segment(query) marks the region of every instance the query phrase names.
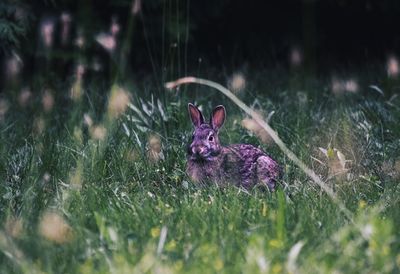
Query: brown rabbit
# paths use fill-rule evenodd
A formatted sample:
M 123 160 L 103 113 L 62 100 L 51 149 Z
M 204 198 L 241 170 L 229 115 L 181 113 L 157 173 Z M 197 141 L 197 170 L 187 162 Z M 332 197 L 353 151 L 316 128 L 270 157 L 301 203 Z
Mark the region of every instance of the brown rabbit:
M 224 123 L 226 114 L 225 109 L 222 105 L 217 106 L 213 111 L 209 123 L 206 123 L 200 110 L 189 102 L 188 107 L 190 117 L 195 128 L 192 137 L 192 141 L 188 148 L 188 155 L 186 172 L 193 181 L 201 183 L 213 182 L 221 186 L 231 184 L 249 189 L 257 185 L 267 186 L 272 191 L 275 189 L 277 180 L 281 173 L 281 169 L 275 160 L 259 149 L 249 144 L 237 144 L 226 146 L 221 146 L 218 135 L 218 132 Z

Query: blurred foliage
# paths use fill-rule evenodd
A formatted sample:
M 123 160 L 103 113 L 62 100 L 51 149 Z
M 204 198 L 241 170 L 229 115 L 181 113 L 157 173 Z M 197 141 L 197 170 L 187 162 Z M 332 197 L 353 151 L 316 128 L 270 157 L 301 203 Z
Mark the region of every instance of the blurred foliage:
M 31 30 L 31 24 L 33 20 L 33 15 L 28 9 L 26 4 L 21 1 L 4 0 L 0 2 L 0 39 L 1 43 L 0 46 L 0 50 L 4 53 L 10 53 L 14 49 L 21 49 L 21 40 L 26 39 L 27 32 Z

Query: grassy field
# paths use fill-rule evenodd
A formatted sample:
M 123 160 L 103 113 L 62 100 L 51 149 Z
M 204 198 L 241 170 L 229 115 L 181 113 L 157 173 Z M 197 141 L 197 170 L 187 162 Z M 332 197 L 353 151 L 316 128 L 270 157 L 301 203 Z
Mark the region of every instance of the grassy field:
M 263 132 L 252 133 L 241 126 L 245 115 L 227 99 L 204 87 L 189 86 L 177 92 L 165 91 L 156 86 L 99 88 L 91 83 L 84 87 L 73 83 L 73 90 L 65 83 L 44 93 L 41 88 L 27 101 L 28 93 L 10 92 L 3 94 L 0 130 L 0 273 L 7 273 L 313 273 L 400 273 L 400 267 L 400 137 L 400 116 L 399 99 L 381 95 L 361 83 L 359 92 L 336 96 L 332 94 L 329 81 L 298 85 L 296 80 L 285 86 L 262 83 L 264 77 L 260 71 L 259 81 L 249 79 L 247 88 L 239 95 L 246 103 L 262 110 L 264 118 L 270 114 L 270 124 L 293 152 L 318 174 L 333 189 L 338 199 L 352 214 L 347 217 L 333 201 L 281 152 Z M 255 190 L 248 192 L 237 188 L 195 187 L 184 174 L 186 144 L 192 130 L 187 115 L 186 104 L 196 98 L 208 114 L 214 105 L 222 103 L 227 107 L 228 119 L 221 133 L 223 144 L 243 142 L 260 146 L 280 162 L 285 172 L 278 191 L 271 193 Z M 120 104 L 128 97 L 132 104 L 127 108 Z

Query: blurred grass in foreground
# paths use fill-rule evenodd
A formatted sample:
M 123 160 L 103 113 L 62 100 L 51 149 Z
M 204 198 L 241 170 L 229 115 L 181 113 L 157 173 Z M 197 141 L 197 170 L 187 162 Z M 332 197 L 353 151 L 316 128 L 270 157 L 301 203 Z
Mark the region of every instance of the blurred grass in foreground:
M 268 97 L 260 94 L 271 89 L 254 82 L 245 95 L 246 102 L 270 118 L 271 125 L 288 146 L 334 188 L 338 196 L 355 215 L 351 223 L 321 190 L 310 184 L 307 177 L 299 170 L 271 143 L 262 143 L 256 134 L 245 130 L 241 124 L 246 117 L 231 104 L 216 97 L 199 97 L 206 113 L 212 108 L 211 98 L 228 106 L 228 121 L 221 133 L 223 143 L 247 142 L 262 146 L 282 164 L 285 171 L 282 186 L 276 193 L 254 191 L 247 193 L 236 188 L 218 189 L 213 187 L 197 189 L 185 177 L 185 147 L 191 131 L 186 111 L 186 102 L 194 99 L 191 95 L 139 96 L 136 90 L 114 85 L 106 99 L 98 95 L 109 91 L 94 92 L 98 87 L 83 88 L 78 98 L 67 92 L 47 91 L 27 104 L 11 94 L 4 96 L 7 107 L 2 116 L 0 139 L 0 273 L 130 273 L 134 272 L 185 273 L 241 272 L 254 273 L 360 273 L 395 273 L 400 271 L 399 240 L 400 211 L 399 198 L 400 113 L 396 99 L 390 102 L 382 97 L 376 98 L 359 93 L 336 97 L 327 93 L 322 82 L 307 92 L 284 90 Z M 148 92 L 157 87 L 147 86 Z M 199 92 L 210 92 L 199 88 Z

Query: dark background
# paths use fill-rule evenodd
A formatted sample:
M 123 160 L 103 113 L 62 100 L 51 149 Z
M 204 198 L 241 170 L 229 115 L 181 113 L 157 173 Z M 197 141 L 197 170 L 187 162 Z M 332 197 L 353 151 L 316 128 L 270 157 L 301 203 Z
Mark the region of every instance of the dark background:
M 314 1 L 251 1 L 228 1 L 221 14 L 201 23 L 194 35 L 194 41 L 202 41 L 202 49 L 207 48 L 207 52 L 222 56 L 224 61 L 233 56 L 241 61 L 264 62 L 285 61 L 288 51 L 294 44 L 303 48 L 308 58 L 315 58 L 317 63 L 323 65 L 339 63 L 345 64 L 350 63 L 361 64 L 383 58 L 389 53 L 397 52 L 399 48 L 400 6 L 400 1 L 367 1 L 363 0 L 343 1 L 332 1 L 328 0 Z M 207 13 L 205 7 L 201 10 L 193 10 L 194 17 Z
M 198 66 L 199 61 L 216 68 L 226 67 L 231 68 L 246 66 L 252 68 L 284 66 L 289 67 L 288 60 L 291 48 L 299 48 L 303 54 L 305 70 L 322 72 L 343 67 L 362 67 L 384 62 L 389 55 L 396 55 L 400 49 L 400 0 L 383 0 L 379 1 L 365 0 L 289 0 L 273 1 L 251 0 L 247 1 L 229 0 L 204 0 L 200 1 L 188 0 L 142 0 L 140 12 L 134 16 L 130 13 L 133 1 L 104 1 L 100 0 L 66 1 L 6 1 L 0 4 L 3 23 L 18 22 L 13 14 L 13 8 L 23 9 L 26 16 L 22 34 L 17 32 L 15 41 L 11 41 L 2 31 L 2 56 L 7 58 L 13 50 L 23 57 L 25 74 L 42 69 L 42 65 L 51 59 L 51 72 L 65 74 L 68 66 L 76 63 L 77 56 L 83 56 L 81 60 L 88 60 L 96 56 L 112 67 L 119 59 L 108 60 L 108 53 L 97 44 L 93 38 L 97 33 L 108 30 L 112 18 L 116 18 L 122 29 L 117 38 L 129 44 L 129 50 L 125 52 L 123 57 L 127 62 L 127 70 L 139 71 L 143 74 L 157 72 L 174 68 L 176 74 L 180 75 L 195 70 Z M 72 37 L 77 34 L 78 29 L 82 30 L 86 38 L 85 50 L 79 53 L 72 43 L 67 47 L 53 46 L 50 56 L 41 49 L 39 41 L 39 26 L 41 21 L 47 18 L 53 18 L 57 26 L 61 12 L 69 12 L 72 17 Z M 129 21 L 132 26 L 132 35 L 126 38 Z

